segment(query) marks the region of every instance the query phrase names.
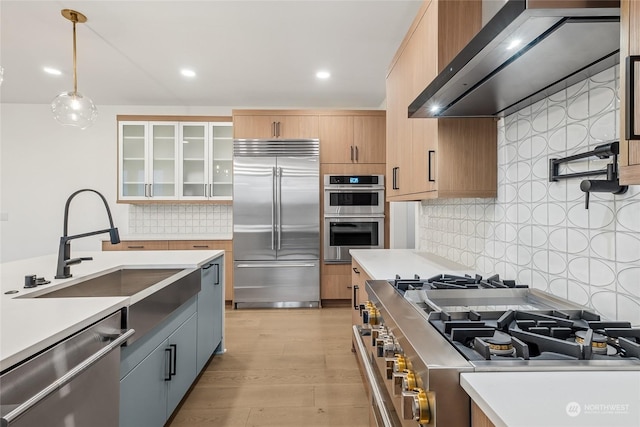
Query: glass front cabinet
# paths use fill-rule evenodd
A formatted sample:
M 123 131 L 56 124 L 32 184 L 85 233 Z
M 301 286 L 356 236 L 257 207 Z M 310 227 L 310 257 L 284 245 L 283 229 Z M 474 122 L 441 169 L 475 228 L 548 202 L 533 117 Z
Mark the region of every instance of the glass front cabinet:
M 118 193 L 119 201 L 164 200 L 232 200 L 232 165 L 233 131 L 231 122 L 156 122 L 122 121 L 119 124 L 119 184 Z

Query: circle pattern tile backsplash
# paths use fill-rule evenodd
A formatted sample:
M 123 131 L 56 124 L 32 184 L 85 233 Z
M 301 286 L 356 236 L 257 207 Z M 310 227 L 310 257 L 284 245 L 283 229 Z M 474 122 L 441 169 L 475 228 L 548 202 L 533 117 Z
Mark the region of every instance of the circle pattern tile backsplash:
M 548 183 L 548 158 L 562 157 L 591 150 L 596 146 L 619 138 L 618 120 L 619 108 L 618 88 L 619 70 L 616 66 L 500 120 L 498 142 L 498 197 L 494 199 L 448 199 L 423 201 L 421 205 L 419 249 L 450 258 L 484 274 L 498 273 L 503 276 L 591 307 L 605 317 L 628 320 L 640 327 L 640 186 L 631 186 L 626 194 L 616 195 L 606 193 L 592 194 L 589 211 L 584 209 L 584 194 L 579 188 L 580 178 Z M 604 168 L 609 161 L 594 158 L 561 166 L 561 173 Z

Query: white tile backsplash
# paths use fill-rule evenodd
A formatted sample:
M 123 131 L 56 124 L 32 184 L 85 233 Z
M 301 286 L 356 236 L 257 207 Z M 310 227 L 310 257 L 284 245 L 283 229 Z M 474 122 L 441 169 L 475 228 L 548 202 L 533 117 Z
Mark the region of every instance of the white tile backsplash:
M 129 211 L 129 233 L 134 234 L 190 234 L 232 234 L 232 205 L 156 205 L 146 204 L 144 205 L 131 205 Z
M 606 317 L 629 320 L 635 325 L 640 325 L 640 186 L 632 186 L 625 195 L 592 194 L 589 210 L 584 209 L 584 194 L 579 188 L 580 178 L 548 183 L 548 160 L 591 150 L 597 145 L 618 138 L 619 99 L 617 95 L 619 74 L 616 66 L 507 117 L 499 121 L 498 152 L 498 197 L 494 199 L 447 199 L 423 201 L 421 205 L 419 249 L 450 258 L 484 274 L 498 273 L 503 276 L 591 307 Z M 561 166 L 561 173 L 602 168 L 609 160 L 590 159 Z

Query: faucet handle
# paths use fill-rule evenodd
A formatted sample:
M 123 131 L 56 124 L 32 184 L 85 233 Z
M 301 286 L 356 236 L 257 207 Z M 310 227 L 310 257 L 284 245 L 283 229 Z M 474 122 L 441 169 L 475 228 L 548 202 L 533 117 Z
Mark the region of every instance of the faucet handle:
M 78 257 L 80 258 L 76 258 L 70 259 L 65 261 L 65 265 L 70 266 L 68 265 L 73 265 L 81 263 L 83 261 L 93 260 L 93 258 L 91 257 Z

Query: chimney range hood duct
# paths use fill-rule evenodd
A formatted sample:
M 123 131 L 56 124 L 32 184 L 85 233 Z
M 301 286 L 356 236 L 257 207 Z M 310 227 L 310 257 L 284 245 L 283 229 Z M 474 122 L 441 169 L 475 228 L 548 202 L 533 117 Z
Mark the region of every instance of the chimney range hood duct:
M 498 12 L 409 106 L 408 113 L 410 118 L 441 117 L 473 117 L 506 116 L 576 83 L 615 65 L 619 62 L 620 29 L 620 1 L 601 1 L 569 0 L 565 1 L 519 0 L 508 0 Z

